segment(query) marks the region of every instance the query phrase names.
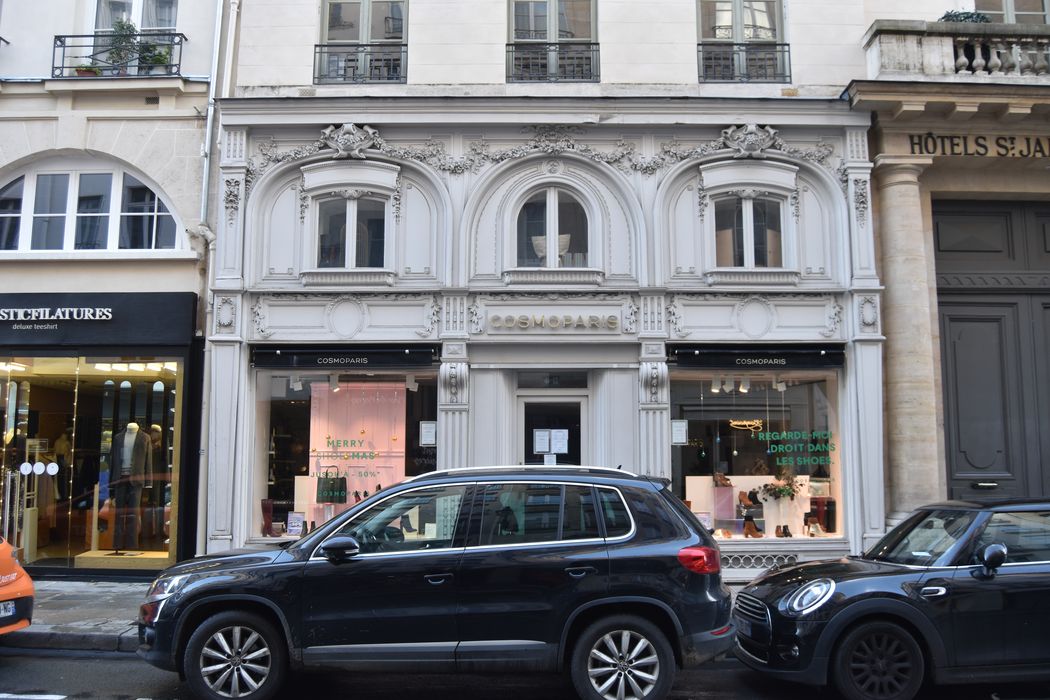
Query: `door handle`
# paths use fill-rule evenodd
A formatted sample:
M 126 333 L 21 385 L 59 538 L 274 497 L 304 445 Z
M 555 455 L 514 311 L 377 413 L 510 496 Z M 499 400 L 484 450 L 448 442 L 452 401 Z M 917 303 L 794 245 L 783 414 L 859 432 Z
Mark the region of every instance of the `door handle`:
M 440 585 L 453 578 L 453 573 L 443 573 L 441 574 L 432 574 L 424 576 L 425 581 L 430 584 L 435 586 Z
M 565 572 L 569 574 L 569 576 L 576 579 L 580 579 L 589 574 L 596 573 L 598 572 L 597 568 L 590 566 L 585 566 L 583 567 L 570 567 L 565 569 Z
M 943 586 L 925 586 L 920 591 L 920 596 L 927 598 L 938 598 L 947 595 L 948 589 Z

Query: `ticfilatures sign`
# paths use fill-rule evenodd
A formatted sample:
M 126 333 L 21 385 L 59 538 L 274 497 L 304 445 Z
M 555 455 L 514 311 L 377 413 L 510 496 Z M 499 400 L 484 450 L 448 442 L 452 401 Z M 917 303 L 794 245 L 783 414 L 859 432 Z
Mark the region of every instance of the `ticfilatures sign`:
M 59 326 L 53 322 L 63 321 L 109 321 L 113 319 L 113 309 L 109 307 L 42 307 L 38 308 L 0 308 L 0 322 L 15 321 L 12 325 L 12 330 L 54 330 Z

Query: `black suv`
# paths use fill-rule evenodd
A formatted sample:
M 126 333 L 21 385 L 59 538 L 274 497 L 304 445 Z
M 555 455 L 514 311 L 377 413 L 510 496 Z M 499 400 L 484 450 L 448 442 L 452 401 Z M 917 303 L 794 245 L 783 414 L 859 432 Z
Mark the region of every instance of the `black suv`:
M 170 567 L 155 580 L 139 613 L 140 656 L 156 666 L 182 673 L 196 694 L 209 698 L 270 698 L 278 691 L 290 668 L 332 665 L 362 671 L 500 672 L 555 672 L 568 668 L 580 698 L 659 700 L 671 689 L 676 669 L 708 661 L 733 647 L 734 627 L 730 621 L 731 595 L 720 579 L 720 552 L 708 532 L 660 480 L 602 468 L 513 467 L 440 471 L 417 477 L 374 495 L 285 549 L 202 557 Z

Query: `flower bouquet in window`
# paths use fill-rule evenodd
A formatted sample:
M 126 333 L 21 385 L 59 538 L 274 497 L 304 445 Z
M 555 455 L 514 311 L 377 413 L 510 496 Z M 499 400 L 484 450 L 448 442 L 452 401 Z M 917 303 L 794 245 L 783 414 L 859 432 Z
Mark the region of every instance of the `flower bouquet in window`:
M 780 478 L 776 479 L 772 483 L 768 483 L 761 486 L 762 495 L 774 501 L 778 501 L 784 498 L 788 498 L 792 500 L 801 493 L 802 484 L 798 482 L 793 474 L 788 474 Z

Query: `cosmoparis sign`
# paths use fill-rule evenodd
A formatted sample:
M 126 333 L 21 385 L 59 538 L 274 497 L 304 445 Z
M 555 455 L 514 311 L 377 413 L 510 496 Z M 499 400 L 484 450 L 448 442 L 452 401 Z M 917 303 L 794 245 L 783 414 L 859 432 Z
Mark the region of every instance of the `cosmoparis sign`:
M 488 318 L 488 325 L 491 330 L 512 331 L 546 330 L 587 331 L 591 330 L 606 331 L 618 331 L 620 327 L 620 318 L 613 314 L 586 314 L 572 313 L 544 314 L 491 314 Z

